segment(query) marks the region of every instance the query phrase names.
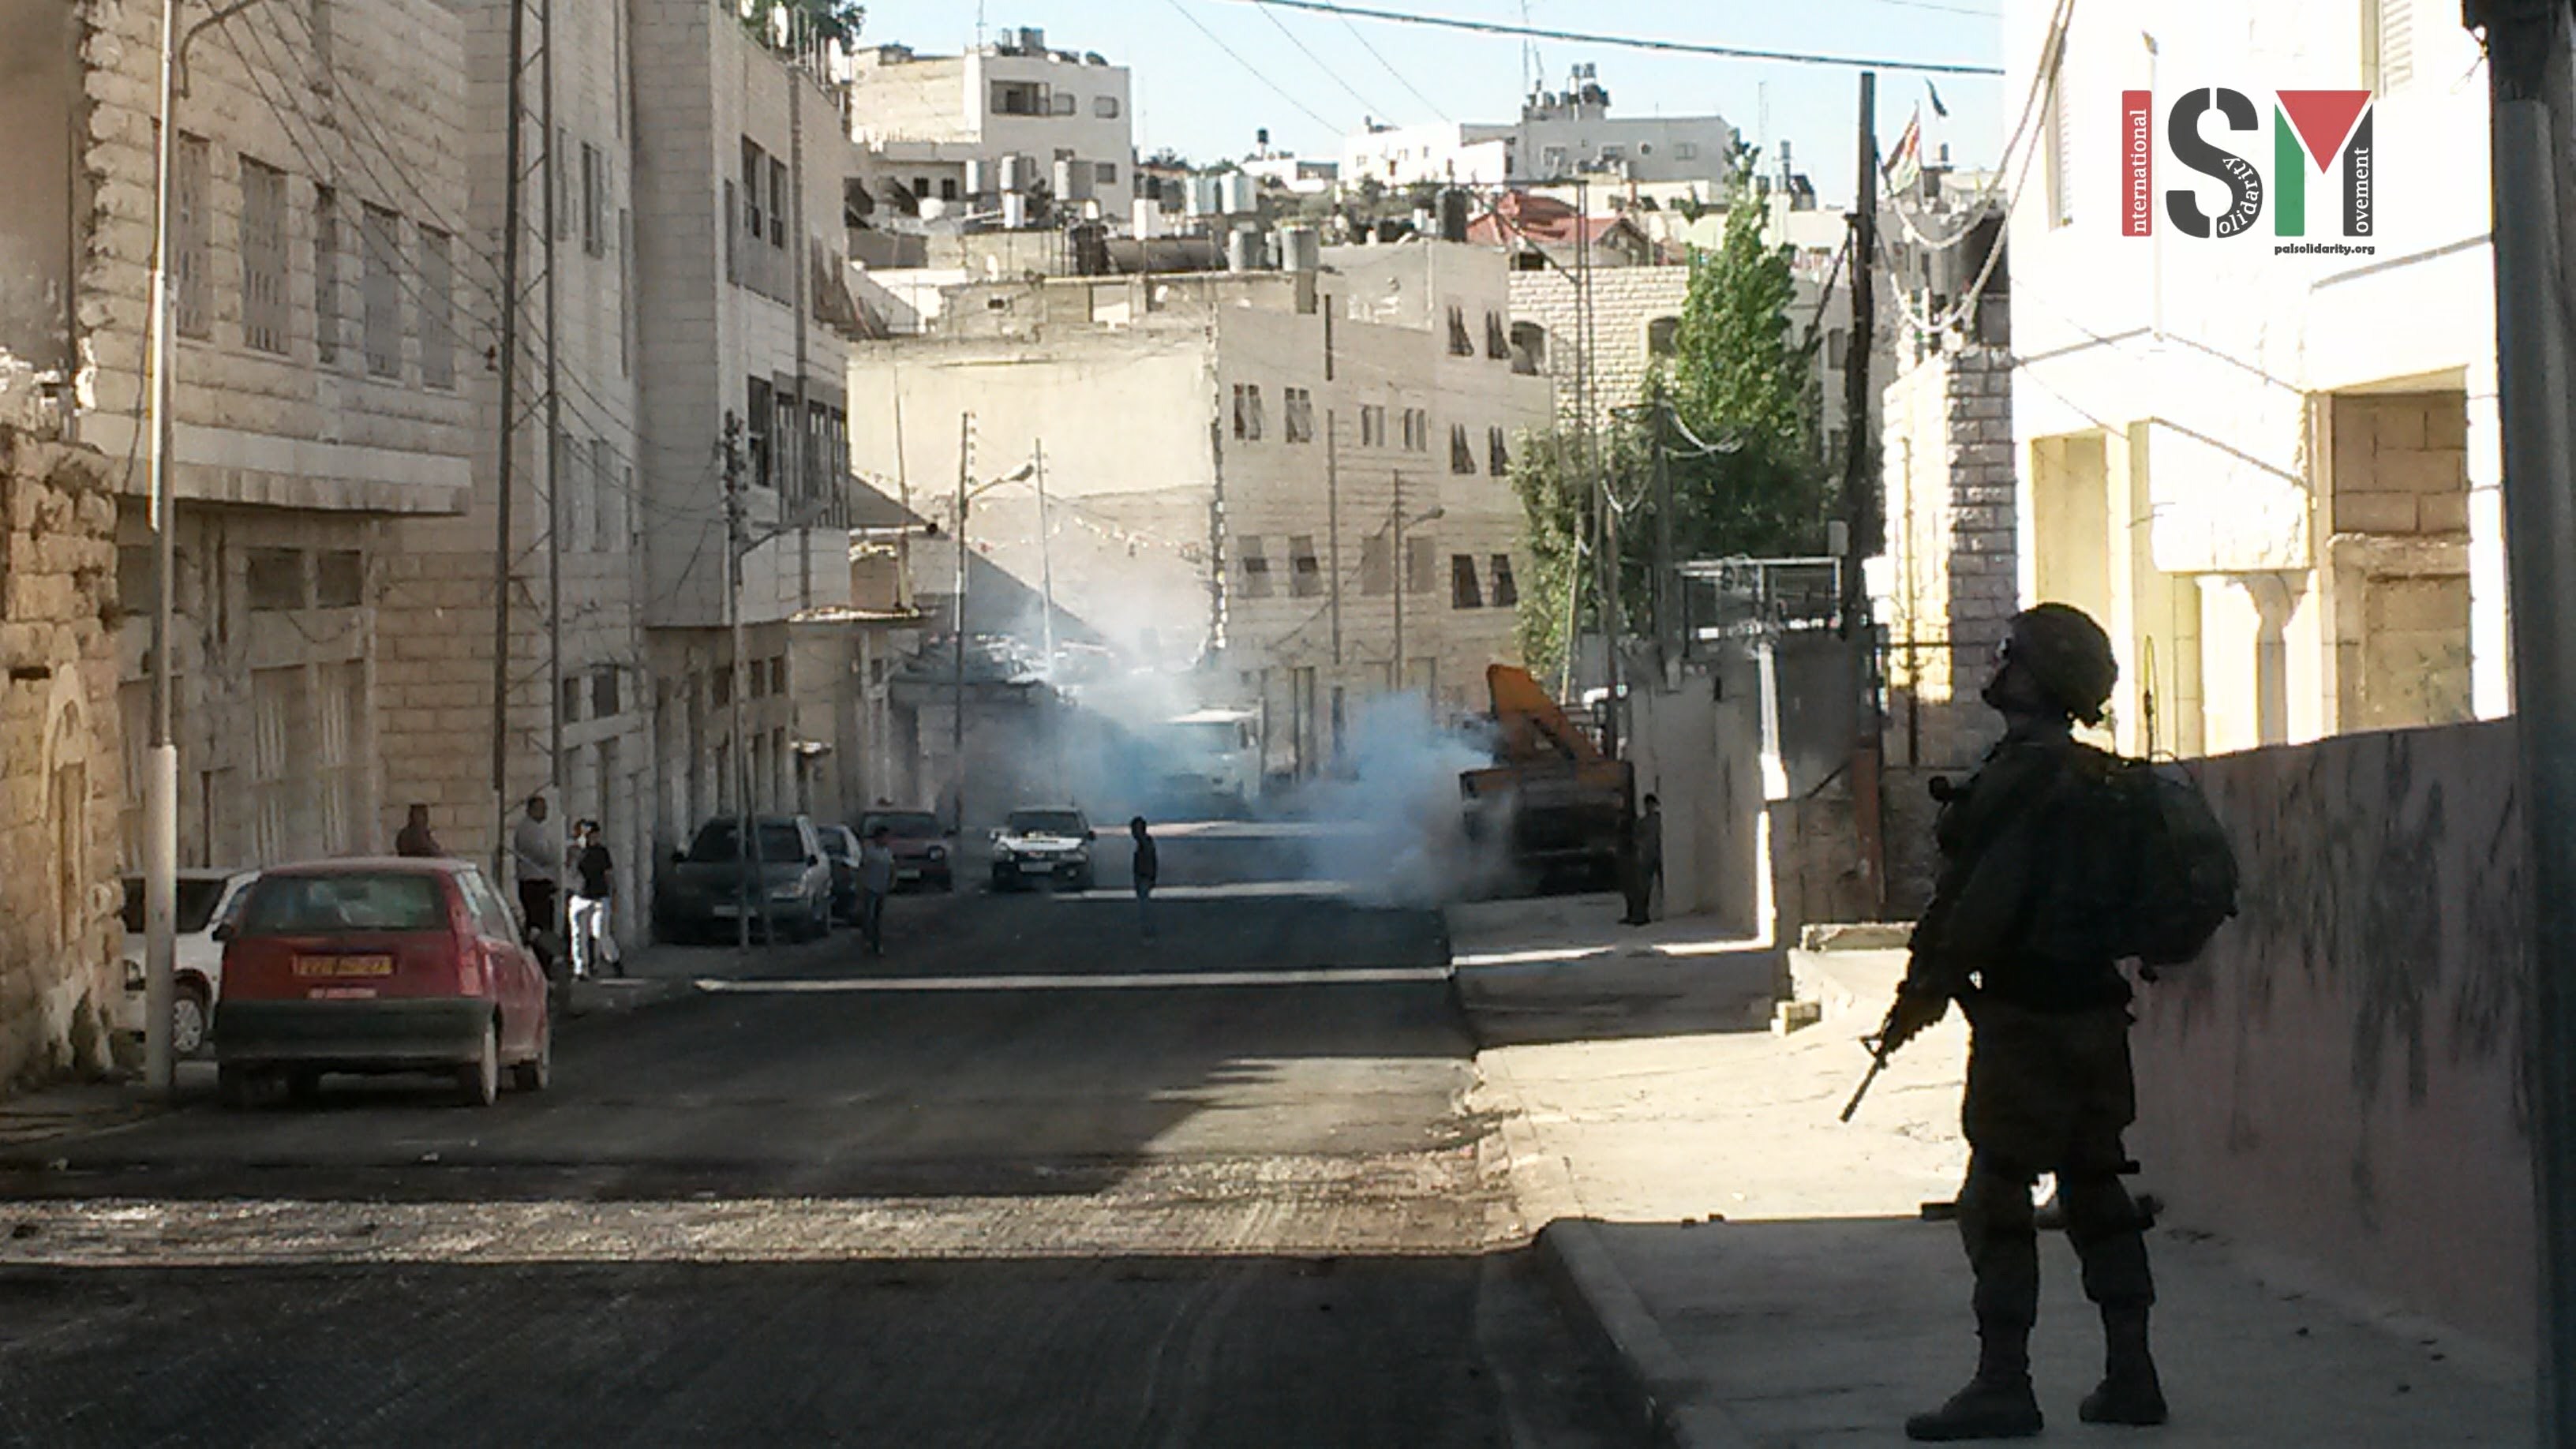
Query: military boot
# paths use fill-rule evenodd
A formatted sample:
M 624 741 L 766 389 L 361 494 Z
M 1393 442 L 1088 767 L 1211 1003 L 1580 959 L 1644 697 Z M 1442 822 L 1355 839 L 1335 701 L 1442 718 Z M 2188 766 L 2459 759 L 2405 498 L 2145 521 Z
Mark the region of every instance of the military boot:
M 2028 1374 L 2027 1328 L 1997 1324 L 1981 1327 L 1981 1351 L 1977 1372 L 1967 1385 L 1936 1410 L 1910 1416 L 1905 1427 L 1909 1440 L 1942 1442 L 2033 1437 L 2042 1432 L 2043 1420 Z
M 2168 1410 L 2148 1345 L 2146 1309 L 2105 1309 L 2106 1369 L 2104 1379 L 2079 1405 L 2079 1418 L 2086 1423 L 2150 1427 L 2167 1422 Z

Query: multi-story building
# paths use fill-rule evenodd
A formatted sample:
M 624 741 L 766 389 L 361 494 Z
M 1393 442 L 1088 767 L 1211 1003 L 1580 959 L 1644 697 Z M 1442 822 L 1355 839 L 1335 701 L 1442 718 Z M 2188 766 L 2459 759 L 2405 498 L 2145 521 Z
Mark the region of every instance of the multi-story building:
M 922 55 L 892 44 L 859 53 L 850 81 L 849 133 L 861 144 L 863 173 L 933 211 L 990 213 L 1019 226 L 1040 196 L 1076 209 L 1096 202 L 1099 215 L 1122 227 L 1128 222 L 1137 190 L 1129 70 L 1098 55 L 1049 49 L 1042 31 L 1021 28 L 960 55 Z
M 621 897 L 640 906 L 616 920 L 620 932 L 641 939 L 650 882 L 650 695 L 640 613 L 645 510 L 638 504 L 633 79 L 623 7 L 604 0 L 558 0 L 541 26 L 531 12 L 517 90 L 522 144 L 515 377 L 512 392 L 507 705 L 502 717 L 505 791 L 492 791 L 495 546 L 500 483 L 500 239 L 505 233 L 510 0 L 463 3 L 474 130 L 460 157 L 470 174 L 469 238 L 455 265 L 479 296 L 466 388 L 477 417 L 472 506 L 459 517 L 403 523 L 380 607 L 389 710 L 381 743 L 390 807 L 427 803 L 442 843 L 459 854 L 489 855 L 499 827 L 530 794 L 548 794 L 558 824 L 595 817 L 619 866 Z
M 180 853 L 184 863 L 251 864 L 387 845 L 397 812 L 378 762 L 388 735 L 428 705 L 386 680 L 383 617 L 404 595 L 395 536 L 404 519 L 456 514 L 470 493 L 470 381 L 479 371 L 476 322 L 489 296 L 468 258 L 464 30 L 455 12 L 433 0 L 257 8 L 184 30 L 172 126 L 170 468 L 175 494 Z M 0 168 L 1 346 L 61 378 L 66 430 L 117 460 L 128 862 L 138 861 L 154 555 L 146 489 L 146 356 L 157 168 L 158 7 L 124 0 L 67 8 L 38 0 L 0 4 L 10 68 L 11 160 Z
M 1441 123 L 1397 127 L 1376 125 L 1346 138 L 1338 179 L 1347 187 L 1369 180 L 1391 189 L 1426 183 L 1485 187 L 1549 181 L 1579 175 L 1598 175 L 1638 182 L 1704 182 L 1722 185 L 1729 178 L 1738 132 L 1721 117 L 1611 117 L 1611 96 L 1586 65 L 1578 66 L 1565 91 L 1536 90 L 1524 101 L 1519 119 L 1512 123 Z
M 795 646 L 790 620 L 849 604 L 847 334 L 855 324 L 840 246 L 844 184 L 855 169 L 843 95 L 817 51 L 801 51 L 741 22 L 728 5 L 662 6 L 633 16 L 638 328 L 638 505 L 647 517 L 644 612 L 653 692 L 656 841 L 678 843 L 707 815 L 735 808 L 745 779 L 754 807 L 803 809 L 836 820 L 863 801 L 833 799 L 808 766 L 833 740 L 808 736 L 796 717 L 796 699 L 809 693 L 839 696 L 858 655 L 855 634 L 837 656 Z M 738 479 L 747 545 L 739 591 L 728 588 L 727 478 Z M 733 744 L 734 609 L 744 625 L 744 734 Z M 808 660 L 832 677 L 807 679 Z
M 1521 510 L 1505 475 L 1519 436 L 1549 423 L 1547 385 L 1511 365 L 1504 259 L 1494 251 L 1420 239 L 1390 246 L 1323 249 L 1320 270 L 1073 278 L 966 285 L 948 298 L 938 332 L 859 347 L 851 359 L 858 474 L 872 480 L 910 480 L 912 511 L 950 529 L 962 418 L 976 494 L 967 518 L 973 561 L 1027 589 L 1015 633 L 1034 641 L 1050 575 L 1060 643 L 1101 647 L 1129 663 L 1195 672 L 1191 703 L 1259 711 L 1267 769 L 1280 774 L 1326 769 L 1360 703 L 1404 688 L 1452 710 L 1481 707 L 1483 666 L 1513 657 Z M 1047 496 L 1042 523 L 1033 464 L 1042 448 Z
M 2486 103 L 2476 39 L 2419 5 L 2288 3 L 2258 9 L 2193 2 L 2159 11 L 2149 38 L 2109 13 L 2077 9 L 2053 71 L 2052 6 L 2021 0 L 2005 7 L 2007 94 L 2043 93 L 2044 147 L 2011 211 L 2013 442 L 2021 474 L 2017 513 L 2021 597 L 2074 601 L 2104 618 L 2119 650 L 2118 739 L 2131 751 L 2216 752 L 2344 732 L 2497 715 L 2509 708 Z M 2193 237 L 2151 196 L 2148 235 L 2125 235 L 2120 93 L 2153 91 L 2147 135 L 2162 138 L 2171 109 L 2212 84 L 2238 88 L 2269 116 L 2273 87 L 2369 93 L 2363 124 L 2377 205 L 2367 236 L 2344 226 L 2343 135 L 2313 142 L 2333 165 L 2305 185 L 2304 251 L 2278 250 L 2291 188 L 2265 186 L 2266 210 L 2241 234 Z M 2213 211 L 2228 192 L 2166 156 L 2152 185 Z M 2231 148 L 2273 180 L 2273 144 L 2248 131 Z

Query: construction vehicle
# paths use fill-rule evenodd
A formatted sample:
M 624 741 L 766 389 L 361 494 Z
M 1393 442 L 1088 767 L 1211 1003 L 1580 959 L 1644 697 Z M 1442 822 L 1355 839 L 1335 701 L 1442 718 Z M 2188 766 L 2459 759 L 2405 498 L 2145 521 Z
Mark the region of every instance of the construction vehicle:
M 1596 887 L 1615 883 L 1632 811 L 1634 783 L 1630 764 L 1607 756 L 1523 667 L 1495 664 L 1486 670 L 1494 727 L 1492 767 L 1461 772 L 1460 783 L 1471 839 L 1507 841 L 1512 863 L 1544 884 L 1580 880 Z

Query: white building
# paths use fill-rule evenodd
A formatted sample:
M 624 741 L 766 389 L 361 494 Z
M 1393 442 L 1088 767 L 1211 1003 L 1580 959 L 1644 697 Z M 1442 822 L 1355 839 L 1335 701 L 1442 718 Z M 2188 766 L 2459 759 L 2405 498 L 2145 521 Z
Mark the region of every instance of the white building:
M 863 147 L 862 168 L 874 191 L 897 187 L 914 206 L 926 200 L 935 213 L 1003 214 L 1004 196 L 1043 197 L 1077 208 L 1093 201 L 1112 224 L 1125 225 L 1136 194 L 1130 72 L 1093 53 L 1050 50 L 1040 30 L 1022 29 L 961 55 L 922 55 L 892 44 L 859 53 L 849 86 L 849 134 Z
M 2074 601 L 2104 617 L 2120 650 L 2119 733 L 2127 747 L 2214 752 L 2351 730 L 2499 715 L 2508 707 L 2486 92 L 2475 40 L 2429 7 L 2299 0 L 2261 7 L 2184 0 L 2138 19 L 2077 7 L 2062 68 L 2046 86 L 2047 144 L 2015 204 L 2010 235 L 2022 598 Z M 2377 196 L 2371 236 L 2344 236 L 2342 166 L 2306 172 L 2304 238 L 2348 252 L 2281 253 L 2279 186 L 2249 233 L 2200 240 L 2176 225 L 2166 198 L 2179 189 L 2213 212 L 2228 196 L 2219 182 L 2179 165 L 2162 142 L 2172 109 L 2191 89 L 2213 85 L 2246 94 L 2261 129 L 2237 136 L 2212 114 L 2199 129 L 2271 177 L 2276 89 L 2367 89 Z M 2158 139 L 2149 236 L 2123 235 L 2122 91 L 2155 90 L 2146 128 Z M 2023 94 L 2046 51 L 2050 4 L 2013 0 L 2005 9 L 2009 96 Z
M 1049 501 L 1044 534 L 1032 484 L 1001 485 L 974 502 L 969 531 L 975 557 L 1036 593 L 1051 564 L 1061 640 L 1099 644 L 1132 663 L 1201 671 L 1202 703 L 1261 710 L 1269 770 L 1308 774 L 1327 767 L 1353 714 L 1366 699 L 1402 687 L 1450 709 L 1482 708 L 1484 665 L 1514 658 L 1521 511 L 1505 472 L 1516 437 L 1549 421 L 1545 382 L 1514 370 L 1509 356 L 1506 277 L 1499 253 L 1431 241 L 1324 250 L 1321 271 L 1157 275 L 972 284 L 948 298 L 939 333 L 855 348 L 851 382 L 857 472 L 885 487 L 909 479 L 911 512 L 952 528 L 961 416 L 972 413 L 973 478 L 1003 478 L 1044 450 Z
M 1588 65 L 1579 67 L 1565 92 L 1539 90 L 1525 100 L 1517 123 L 1446 123 L 1369 129 L 1346 138 L 1340 176 L 1346 186 L 1370 180 L 1391 188 L 1428 183 L 1488 186 L 1547 181 L 1578 175 L 1601 175 L 1639 182 L 1725 182 L 1739 133 L 1721 117 L 1611 117 L 1609 92 L 1596 82 Z

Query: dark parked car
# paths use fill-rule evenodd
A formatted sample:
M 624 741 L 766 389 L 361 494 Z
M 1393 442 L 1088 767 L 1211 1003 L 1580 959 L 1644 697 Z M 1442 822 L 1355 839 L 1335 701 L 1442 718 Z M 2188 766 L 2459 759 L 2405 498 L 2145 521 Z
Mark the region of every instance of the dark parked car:
M 855 923 L 858 915 L 859 895 L 859 837 L 847 826 L 823 825 L 816 828 L 831 874 L 831 892 L 832 908 L 836 918 L 846 923 Z
M 746 859 L 735 816 L 718 817 L 701 826 L 687 851 L 677 853 L 656 897 L 658 923 L 664 939 L 722 936 L 730 939 L 747 900 L 753 936 L 766 938 L 773 924 L 778 934 L 812 940 L 829 933 L 832 920 L 832 873 L 815 826 L 807 816 L 765 815 L 755 817 L 754 849 Z
M 224 943 L 223 994 L 215 1010 L 219 1089 L 227 1105 L 244 1105 L 281 1087 L 299 1097 L 312 1094 L 325 1072 L 450 1072 L 468 1104 L 491 1105 L 505 1077 L 520 1090 L 541 1090 L 551 1079 L 551 1023 L 547 984 L 536 960 L 520 942 L 511 908 L 474 865 L 459 860 L 406 858 L 337 860 L 270 869 L 253 884 L 238 915 L 216 927 Z
M 862 816 L 857 834 L 864 841 L 881 824 L 888 830 L 888 843 L 896 863 L 895 883 L 898 890 L 910 884 L 943 891 L 954 890 L 951 839 L 934 814 L 926 811 L 872 811 Z

